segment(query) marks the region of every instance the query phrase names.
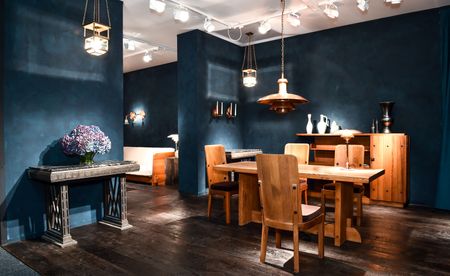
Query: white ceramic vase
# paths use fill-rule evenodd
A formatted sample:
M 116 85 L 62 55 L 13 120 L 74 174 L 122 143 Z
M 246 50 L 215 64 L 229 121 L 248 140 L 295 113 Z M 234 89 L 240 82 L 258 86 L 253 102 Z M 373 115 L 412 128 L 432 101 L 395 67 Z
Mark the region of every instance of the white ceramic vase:
M 330 129 L 330 133 L 332 134 L 338 131 L 339 130 L 339 126 L 338 125 L 336 122 L 337 121 L 333 121 L 331 124 Z
M 328 124 L 328 117 L 322 114 L 320 116 L 320 120 L 318 124 L 317 123 L 317 127 L 319 134 L 325 134 Z
M 308 122 L 306 126 L 306 130 L 307 134 L 312 134 L 313 129 L 313 125 L 311 119 L 311 114 L 308 114 Z

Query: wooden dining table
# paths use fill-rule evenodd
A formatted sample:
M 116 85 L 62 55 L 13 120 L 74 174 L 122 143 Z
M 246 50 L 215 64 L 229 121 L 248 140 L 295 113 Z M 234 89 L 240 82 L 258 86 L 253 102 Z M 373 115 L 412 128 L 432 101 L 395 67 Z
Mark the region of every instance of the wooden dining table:
M 318 165 L 298 165 L 299 178 L 304 178 L 334 181 L 336 182 L 335 199 L 335 214 L 334 223 L 327 223 L 325 226 L 325 236 L 333 238 L 336 246 L 341 246 L 346 240 L 361 243 L 362 239 L 358 230 L 352 225 L 353 211 L 353 184 L 363 185 L 372 181 L 384 174 L 384 169 L 347 169 L 339 167 Z M 259 197 L 257 170 L 256 162 L 247 161 L 243 162 L 231 163 L 213 166 L 215 170 L 239 173 L 239 207 L 238 211 L 239 217 L 239 225 L 242 226 L 252 222 L 261 223 L 261 209 Z M 317 230 L 313 229 L 314 234 Z

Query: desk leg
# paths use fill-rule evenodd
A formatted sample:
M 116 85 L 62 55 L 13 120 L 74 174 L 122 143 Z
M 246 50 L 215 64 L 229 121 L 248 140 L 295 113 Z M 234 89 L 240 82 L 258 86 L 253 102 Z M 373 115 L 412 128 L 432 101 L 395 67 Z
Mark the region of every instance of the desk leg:
M 251 222 L 260 222 L 261 220 L 259 193 L 257 179 L 258 179 L 256 174 L 240 174 L 239 177 L 239 225 L 242 226 Z
M 128 229 L 133 226 L 128 223 L 127 216 L 127 202 L 126 179 L 124 174 L 120 176 L 116 176 L 106 180 L 104 183 L 104 215 L 103 220 L 98 223 L 107 225 L 122 230 Z
M 341 182 L 336 182 L 335 201 L 335 221 L 334 230 L 335 246 L 340 246 L 347 240 L 362 243 L 361 237 L 359 232 L 356 228 L 352 227 L 353 207 L 353 183 Z
M 47 204 L 47 229 L 45 233 L 42 237 L 45 240 L 55 244 L 61 247 L 65 247 L 77 244 L 77 242 L 72 239 L 70 232 L 69 209 L 68 184 L 54 184 L 48 185 Z

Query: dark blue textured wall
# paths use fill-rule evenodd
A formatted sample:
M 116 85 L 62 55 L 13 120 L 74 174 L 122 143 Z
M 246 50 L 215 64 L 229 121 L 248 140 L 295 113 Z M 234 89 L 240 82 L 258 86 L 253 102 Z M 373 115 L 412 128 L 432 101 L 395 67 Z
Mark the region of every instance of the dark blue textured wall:
M 439 18 L 439 9 L 404 15 L 293 37 L 286 40 L 286 64 L 289 83 L 288 90 L 303 96 L 310 100 L 309 104 L 298 107 L 296 111 L 285 115 L 278 115 L 268 111 L 266 107 L 255 103 L 258 98 L 277 91 L 276 82 L 279 75 L 279 41 L 255 45 L 259 70 L 259 84 L 253 89 L 245 89 L 242 93 L 246 96 L 243 116 L 245 120 L 243 126 L 244 145 L 248 148 L 260 147 L 266 152 L 282 152 L 285 143 L 300 140 L 293 135 L 299 132 L 305 132 L 308 112 L 313 114 L 313 119 L 318 120 L 320 114 L 326 114 L 345 128 L 359 129 L 366 132 L 370 131 L 372 118 L 381 118 L 378 102 L 385 100 L 395 101 L 393 131 L 409 133 L 411 140 L 410 163 L 411 188 L 410 193 L 411 202 L 433 206 L 439 166 L 441 142 L 441 90 Z
M 241 55 L 242 51 L 239 47 L 197 30 L 178 35 L 178 128 L 180 136 L 180 155 L 179 188 L 181 193 L 197 195 L 205 193 L 205 171 L 204 144 L 223 144 L 228 148 L 242 148 L 241 123 L 244 118 L 239 114 L 235 120 L 228 120 L 224 118 L 212 119 L 211 110 L 216 100 L 227 102 L 239 102 Z
M 52 165 L 78 163 L 77 159 L 64 156 L 57 140 L 79 124 L 96 124 L 111 138 L 113 147 L 110 153 L 96 159 L 121 159 L 123 142 L 123 120 L 122 27 L 122 1 L 109 1 L 112 24 L 112 28 L 109 52 L 105 56 L 93 57 L 84 52 L 81 23 L 85 0 L 68 1 L 48 0 L 44 1 L 30 0 L 6 0 L 5 17 L 8 27 L 2 35 L 8 46 L 3 53 L 6 70 L 3 109 L 7 115 L 4 119 L 5 180 L 2 184 L 6 193 L 6 198 L 1 204 L 8 212 L 1 218 L 6 222 L 7 232 L 5 243 L 38 236 L 44 232 L 44 188 L 43 184 L 29 180 L 25 170 L 32 165 Z M 72 227 L 94 222 L 98 219 L 101 211 L 102 190 L 101 185 L 76 185 L 70 192 L 70 210 Z
M 177 89 L 177 63 L 171 63 L 159 66 L 124 74 L 124 112 L 127 113 L 131 111 L 137 112 L 143 109 L 146 113 L 146 117 L 144 126 L 137 122 L 134 126 L 130 125 L 124 127 L 124 140 L 125 146 L 160 147 L 174 147 L 173 141 L 167 138 L 168 135 L 178 133 L 178 112 Z
M 2 218 L 4 217 L 5 211 L 3 204 L 5 196 L 4 191 L 4 146 L 3 139 L 4 141 L 3 132 L 3 109 L 4 75 L 4 62 L 1 62 L 4 58 L 4 36 L 0 35 L 0 97 L 0 114 L 0 242 L 6 239 L 6 230 L 3 223 Z M 4 33 L 6 29 L 5 18 L 4 11 L 5 13 L 5 1 L 0 1 L 0 27 L 1 33 Z

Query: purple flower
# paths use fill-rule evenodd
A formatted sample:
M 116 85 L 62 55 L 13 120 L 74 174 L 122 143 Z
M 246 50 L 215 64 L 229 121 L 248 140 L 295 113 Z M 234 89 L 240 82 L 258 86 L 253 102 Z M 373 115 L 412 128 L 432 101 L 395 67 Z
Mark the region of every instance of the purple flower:
M 61 140 L 61 144 L 65 154 L 72 155 L 84 155 L 89 152 L 97 154 L 104 154 L 110 151 L 111 147 L 111 142 L 108 136 L 103 133 L 98 126 L 93 125 L 89 126 L 83 125 L 79 125 L 69 133 L 71 134 L 66 134 Z

